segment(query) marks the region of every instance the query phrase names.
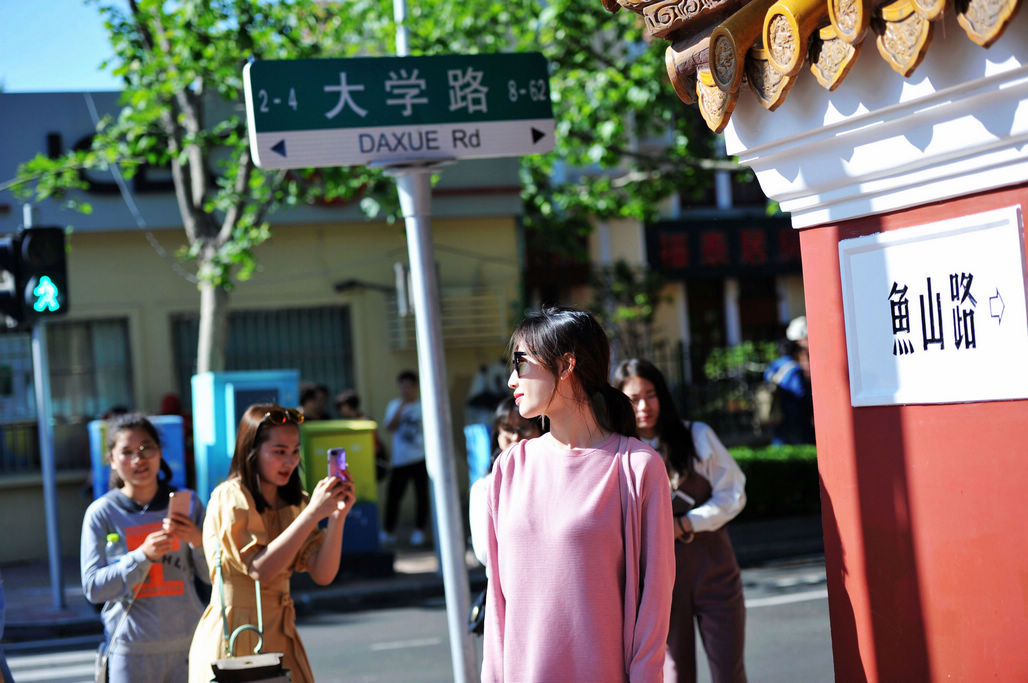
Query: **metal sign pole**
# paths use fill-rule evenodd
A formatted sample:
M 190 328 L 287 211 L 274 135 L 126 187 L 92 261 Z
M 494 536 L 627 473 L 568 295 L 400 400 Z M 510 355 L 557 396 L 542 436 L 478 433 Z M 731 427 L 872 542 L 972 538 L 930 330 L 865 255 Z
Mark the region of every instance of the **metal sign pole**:
M 45 324 L 42 320 L 33 323 L 31 344 L 33 360 L 34 380 L 40 461 L 44 497 L 45 519 L 52 598 L 56 609 L 65 609 L 63 572 L 58 517 L 58 503 L 56 487 L 56 468 L 53 442 L 50 388 L 50 381 Z M 33 226 L 32 205 L 25 205 L 23 209 L 23 221 L 25 229 Z
M 477 679 L 475 649 L 466 625 L 470 599 L 463 538 L 463 523 L 453 458 L 454 448 L 445 355 L 442 339 L 440 302 L 430 227 L 430 175 L 432 167 L 413 166 L 389 170 L 395 179 L 405 220 L 412 279 L 427 466 L 432 484 L 439 530 L 438 541 L 446 596 L 447 616 L 454 680 L 463 683 Z

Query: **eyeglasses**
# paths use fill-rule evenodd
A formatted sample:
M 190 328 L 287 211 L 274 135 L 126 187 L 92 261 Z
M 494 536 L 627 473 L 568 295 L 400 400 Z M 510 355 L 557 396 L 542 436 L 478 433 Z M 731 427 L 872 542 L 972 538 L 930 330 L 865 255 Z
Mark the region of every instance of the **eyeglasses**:
M 531 424 L 515 427 L 506 423 L 502 423 L 498 425 L 498 430 L 511 434 L 516 434 L 522 439 L 532 438 L 540 435 L 540 431 L 538 427 Z
M 527 354 L 523 352 L 514 352 L 511 363 L 512 370 L 520 377 L 528 372 L 530 363 L 527 359 Z
M 297 424 L 303 423 L 305 419 L 303 414 L 298 410 L 290 408 L 277 408 L 265 413 L 260 422 L 263 423 L 267 422 L 272 424 L 281 425 L 290 422 Z
M 125 449 L 115 455 L 120 461 L 129 462 L 136 458 L 143 460 L 148 460 L 160 454 L 160 447 L 154 443 L 141 444 L 138 448 L 131 450 Z

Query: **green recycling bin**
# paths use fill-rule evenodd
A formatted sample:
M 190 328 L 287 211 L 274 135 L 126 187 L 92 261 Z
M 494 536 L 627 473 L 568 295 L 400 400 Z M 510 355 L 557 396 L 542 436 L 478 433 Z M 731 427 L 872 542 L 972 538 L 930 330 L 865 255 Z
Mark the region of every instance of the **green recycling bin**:
M 328 474 L 328 450 L 332 448 L 345 448 L 348 469 L 353 480 L 356 498 L 354 508 L 347 517 L 342 550 L 343 554 L 373 552 L 378 550 L 378 534 L 379 530 L 374 438 L 377 423 L 370 420 L 318 420 L 301 423 L 301 479 L 307 491 L 312 491 L 316 483 Z

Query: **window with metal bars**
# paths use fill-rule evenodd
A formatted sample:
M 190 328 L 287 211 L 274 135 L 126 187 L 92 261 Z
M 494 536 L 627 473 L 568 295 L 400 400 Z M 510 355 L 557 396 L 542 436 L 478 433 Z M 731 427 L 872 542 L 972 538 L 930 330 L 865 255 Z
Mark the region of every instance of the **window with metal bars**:
M 301 380 L 326 384 L 333 393 L 354 385 L 353 341 L 349 307 L 345 305 L 267 310 L 231 311 L 229 316 L 225 371 L 281 369 L 295 368 L 300 371 Z M 197 314 L 174 315 L 171 321 L 178 387 L 184 406 L 191 406 L 191 377 L 195 373 L 199 318 Z

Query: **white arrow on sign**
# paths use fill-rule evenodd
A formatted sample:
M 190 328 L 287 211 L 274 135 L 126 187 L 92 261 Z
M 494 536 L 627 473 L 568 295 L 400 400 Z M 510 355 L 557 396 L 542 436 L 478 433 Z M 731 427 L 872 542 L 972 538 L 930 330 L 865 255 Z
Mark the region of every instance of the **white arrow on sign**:
M 348 164 L 387 163 L 391 161 L 436 160 L 459 158 L 486 158 L 510 155 L 513 149 L 523 154 L 542 153 L 553 150 L 555 124 L 552 119 L 513 121 L 491 121 L 471 123 L 422 125 L 405 127 L 393 126 L 323 130 L 281 131 L 255 134 L 257 145 L 253 151 L 259 167 L 267 169 L 328 166 L 338 165 L 340 159 L 346 159 Z
M 998 324 L 1002 324 L 1002 319 L 1005 308 L 1003 300 L 997 288 L 994 296 L 990 297 L 990 316 L 998 319 Z M 998 301 L 999 311 L 997 314 L 996 309 L 997 301 Z

